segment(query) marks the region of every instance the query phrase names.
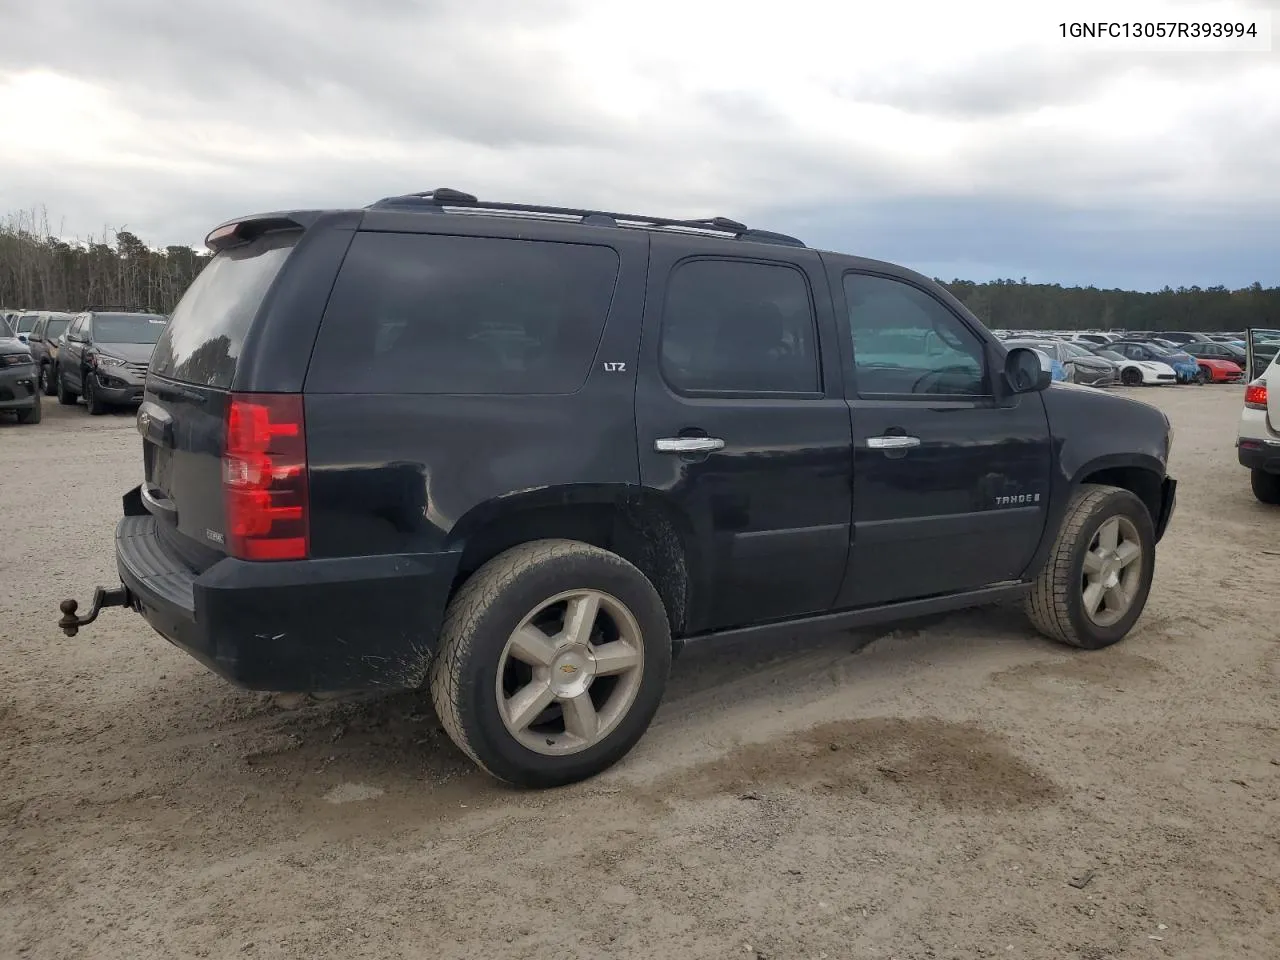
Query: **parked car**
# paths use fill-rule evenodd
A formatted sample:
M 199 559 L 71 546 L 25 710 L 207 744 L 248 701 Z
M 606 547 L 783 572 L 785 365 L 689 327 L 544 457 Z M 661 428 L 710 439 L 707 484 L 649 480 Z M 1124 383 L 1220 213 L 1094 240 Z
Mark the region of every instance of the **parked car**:
M 1172 385 L 1177 383 L 1177 376 L 1173 368 L 1163 362 L 1131 360 L 1122 354 L 1108 347 L 1099 347 L 1092 351 L 1099 357 L 1112 363 L 1115 368 L 1118 381 L 1125 386 L 1151 385 Z
M 12 323 L 12 327 L 15 337 L 22 342 L 26 343 L 30 334 L 39 318 L 39 312 L 27 311 L 17 314 Z
M 1186 344 L 1182 350 L 1197 359 L 1216 359 L 1229 360 L 1235 363 L 1243 369 L 1246 362 L 1246 349 L 1231 342 L 1209 341 L 1200 343 Z
M 1163 363 L 1174 370 L 1177 382 L 1182 383 L 1202 382 L 1202 375 L 1199 367 L 1194 358 L 1183 352 L 1174 352 L 1150 342 L 1126 341 L 1118 341 L 1112 345 L 1111 349 L 1129 359 Z
M 59 338 L 64 334 L 72 318 L 72 314 L 59 312 L 42 312 L 27 339 L 33 358 L 37 365 L 41 390 L 44 395 L 51 396 L 57 393 L 54 372 L 56 364 Z
M 67 328 L 59 353 L 55 377 L 57 398 L 60 404 L 73 405 L 82 395 L 90 413 L 96 415 L 104 413 L 110 406 L 141 403 L 148 364 L 157 342 L 167 325 L 167 318 L 159 314 L 115 311 L 87 311 L 76 316 Z
M 37 369 L 27 344 L 15 336 L 0 336 L 0 411 L 13 412 L 20 424 L 35 424 L 40 422 L 42 411 L 37 383 Z
M 1017 339 L 1006 341 L 1006 347 L 1022 347 L 1042 350 L 1063 367 L 1063 379 L 1075 383 L 1099 387 L 1112 385 L 1116 382 L 1115 367 L 1109 362 L 1097 357 L 1082 347 L 1065 341 L 1047 340 Z
M 1073 337 L 1073 341 L 1086 343 L 1094 345 L 1107 345 L 1119 337 L 1111 333 L 1091 332 L 1078 333 Z
M 1208 339 L 1205 335 L 1198 333 L 1183 331 L 1162 331 L 1155 334 L 1156 338 L 1166 341 L 1179 346 L 1195 343 L 1204 342 Z
M 1196 362 L 1200 369 L 1204 383 L 1239 383 L 1244 381 L 1244 371 L 1241 365 L 1232 360 L 1213 358 L 1197 358 Z
M 1250 470 L 1252 490 L 1257 501 L 1271 505 L 1280 505 L 1280 353 L 1272 351 L 1268 359 L 1258 355 L 1256 345 L 1280 338 L 1280 330 L 1250 330 L 1248 334 L 1247 385 L 1238 429 L 1237 450 L 1239 463 Z
M 207 237 L 215 255 L 182 298 L 156 348 L 139 417 L 144 482 L 125 493 L 115 541 L 119 585 L 98 591 L 85 617 L 66 599 L 59 625 L 73 635 L 108 605 L 134 608 L 161 634 L 240 686 L 280 690 L 428 687 L 444 727 L 463 752 L 500 779 L 542 787 L 580 780 L 613 765 L 640 739 L 659 705 L 675 648 L 716 638 L 787 638 L 1020 597 L 1035 627 L 1063 643 L 1097 649 L 1122 639 L 1142 612 L 1177 488 L 1166 469 L 1172 437 L 1168 419 L 1151 405 L 1051 381 L 1035 351 L 1003 347 L 961 303 L 925 276 L 892 264 L 810 249 L 799 240 L 721 218 L 693 221 L 481 201 L 453 190 L 384 199 L 366 209 L 275 213 L 226 222 Z

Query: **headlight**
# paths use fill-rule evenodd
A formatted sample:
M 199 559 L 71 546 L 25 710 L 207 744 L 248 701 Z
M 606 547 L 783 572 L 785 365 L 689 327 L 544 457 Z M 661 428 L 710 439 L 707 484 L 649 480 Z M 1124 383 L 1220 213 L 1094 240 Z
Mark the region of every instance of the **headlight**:
M 96 358 L 96 364 L 99 366 L 113 367 L 122 365 L 126 362 L 121 358 L 102 354 L 98 354 Z
M 0 354 L 0 367 L 9 367 L 25 365 L 33 363 L 32 355 L 28 352 L 23 353 L 14 353 Z

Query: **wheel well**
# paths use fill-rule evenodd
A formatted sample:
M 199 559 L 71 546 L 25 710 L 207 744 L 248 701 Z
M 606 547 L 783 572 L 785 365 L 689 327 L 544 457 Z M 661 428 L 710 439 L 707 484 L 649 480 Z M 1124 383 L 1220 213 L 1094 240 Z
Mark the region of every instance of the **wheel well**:
M 1160 513 L 1161 505 L 1162 483 L 1161 478 L 1153 471 L 1140 467 L 1110 467 L 1093 472 L 1082 479 L 1082 483 L 1109 485 L 1125 489 L 1136 495 L 1145 505 L 1154 524 Z
M 636 566 L 653 584 L 665 606 L 673 636 L 681 633 L 687 620 L 690 588 L 689 557 L 686 541 L 671 510 L 653 502 L 639 502 L 530 507 L 495 518 L 467 538 L 452 589 L 455 593 L 462 583 L 492 557 L 521 543 L 548 538 L 577 540 L 614 552 Z

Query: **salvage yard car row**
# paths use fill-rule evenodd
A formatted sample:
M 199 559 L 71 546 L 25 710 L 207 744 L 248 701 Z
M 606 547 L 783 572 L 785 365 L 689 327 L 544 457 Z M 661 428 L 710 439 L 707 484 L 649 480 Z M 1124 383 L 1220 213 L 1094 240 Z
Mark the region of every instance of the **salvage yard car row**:
M 147 312 L 92 308 L 79 314 L 57 311 L 29 311 L 2 317 L 0 329 L 0 410 L 15 411 L 20 423 L 32 424 L 41 422 L 41 396 L 56 396 L 62 405 L 74 405 L 82 397 L 90 414 L 99 415 L 114 407 L 141 403 L 147 367 L 156 343 L 168 322 L 165 316 Z

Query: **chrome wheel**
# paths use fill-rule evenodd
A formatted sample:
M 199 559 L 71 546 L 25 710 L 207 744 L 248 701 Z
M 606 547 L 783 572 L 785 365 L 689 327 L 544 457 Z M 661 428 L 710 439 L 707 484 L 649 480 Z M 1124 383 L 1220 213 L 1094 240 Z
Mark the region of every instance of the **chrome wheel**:
M 499 714 L 508 732 L 527 749 L 546 755 L 564 755 L 580 752 L 605 739 L 625 717 L 639 692 L 643 671 L 644 651 L 641 632 L 635 617 L 621 601 L 599 590 L 574 590 L 557 595 L 540 604 L 526 616 L 508 638 L 497 666 L 496 687 Z
M 1130 609 L 1141 588 L 1142 570 L 1142 546 L 1137 528 L 1126 516 L 1113 516 L 1100 526 L 1084 556 L 1082 583 L 1083 612 L 1098 626 L 1110 626 L 1120 620 Z

